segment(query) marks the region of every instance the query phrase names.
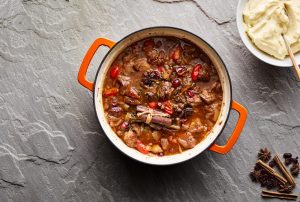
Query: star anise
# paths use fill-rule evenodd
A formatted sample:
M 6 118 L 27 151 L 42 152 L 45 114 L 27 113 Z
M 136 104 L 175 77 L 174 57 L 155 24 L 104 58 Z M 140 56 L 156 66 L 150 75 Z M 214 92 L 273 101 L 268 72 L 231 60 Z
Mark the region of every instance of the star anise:
M 264 162 L 268 162 L 270 160 L 271 156 L 271 152 L 267 150 L 269 149 L 265 148 L 264 149 L 260 149 L 260 152 L 258 154 L 258 158 Z
M 278 191 L 284 193 L 291 193 L 294 188 L 292 185 L 286 185 L 280 184 L 279 187 Z
M 292 175 L 294 176 L 298 176 L 300 168 L 299 163 L 295 164 L 294 163 L 290 170 Z

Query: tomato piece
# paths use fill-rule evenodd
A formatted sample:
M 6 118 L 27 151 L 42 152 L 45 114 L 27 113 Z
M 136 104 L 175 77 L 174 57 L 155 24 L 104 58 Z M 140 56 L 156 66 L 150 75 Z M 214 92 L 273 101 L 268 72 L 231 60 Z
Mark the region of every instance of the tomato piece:
M 114 65 L 111 70 L 110 73 L 110 77 L 113 79 L 117 78 L 120 72 L 120 67 L 118 65 Z
M 157 102 L 151 102 L 148 104 L 150 108 L 155 109 L 157 108 L 158 104 Z
M 200 64 L 198 64 L 193 68 L 192 73 L 192 75 L 191 76 L 193 81 L 197 81 L 200 70 L 202 67 Z
M 173 109 L 170 102 L 166 101 L 165 103 L 164 101 L 164 107 L 163 111 L 171 115 L 172 113 L 173 115 Z
M 114 96 L 118 94 L 119 90 L 118 88 L 111 88 L 109 89 L 105 89 L 103 93 L 103 94 L 105 97 Z
M 162 66 L 158 66 L 158 68 L 157 68 L 160 73 L 164 72 L 163 71 L 163 67 Z
M 174 60 L 178 60 L 180 56 L 180 46 L 177 46 L 172 54 L 171 58 Z
M 149 152 L 146 148 L 146 146 L 139 140 L 137 140 L 136 147 L 138 151 L 144 154 L 148 154 Z

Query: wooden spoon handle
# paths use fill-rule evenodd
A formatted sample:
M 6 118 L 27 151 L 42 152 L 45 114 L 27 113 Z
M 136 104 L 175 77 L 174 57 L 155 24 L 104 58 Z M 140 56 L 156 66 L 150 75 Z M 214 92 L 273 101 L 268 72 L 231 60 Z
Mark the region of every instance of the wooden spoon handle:
M 297 63 L 292 50 L 291 49 L 288 43 L 287 42 L 287 41 L 284 35 L 282 35 L 285 42 L 288 53 L 292 62 L 294 68 L 297 74 L 299 80 L 300 82 L 300 69 Z

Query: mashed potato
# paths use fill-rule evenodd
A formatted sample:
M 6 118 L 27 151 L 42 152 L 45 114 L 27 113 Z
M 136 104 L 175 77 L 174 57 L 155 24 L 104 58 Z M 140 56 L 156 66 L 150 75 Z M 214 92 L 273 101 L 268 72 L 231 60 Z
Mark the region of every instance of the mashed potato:
M 254 44 L 262 51 L 279 59 L 284 59 L 288 55 L 283 38 L 282 38 L 281 34 L 285 34 L 286 38 L 288 41 L 294 53 L 300 51 L 300 0 L 249 0 L 243 12 L 244 22 L 247 34 Z

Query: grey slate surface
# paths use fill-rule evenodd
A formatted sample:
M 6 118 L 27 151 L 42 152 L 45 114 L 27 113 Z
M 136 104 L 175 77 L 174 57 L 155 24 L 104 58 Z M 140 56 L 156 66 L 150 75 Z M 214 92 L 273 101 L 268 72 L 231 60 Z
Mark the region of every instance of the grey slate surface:
M 251 182 L 248 175 L 254 164 L 258 149 L 265 146 L 278 153 L 290 152 L 300 155 L 300 86 L 291 69 L 272 67 L 256 59 L 244 46 L 238 35 L 235 19 L 236 0 L 116 0 L 0 0 L 0 201 L 168 201 L 260 201 L 260 186 Z M 228 155 L 221 155 L 208 151 L 185 163 L 167 167 L 152 167 L 135 162 L 117 151 L 101 131 L 95 116 L 92 100 L 92 94 L 77 83 L 77 72 L 82 59 L 91 43 L 98 37 L 106 37 L 116 41 L 134 31 L 147 27 L 159 25 L 174 26 L 193 32 L 208 41 L 219 53 L 227 65 L 232 81 L 234 98 L 249 109 L 249 117 L 244 130 L 234 149 Z M 227 127 L 217 142 L 224 143 L 235 125 L 236 113 L 232 112 Z M 102 49 L 93 60 L 88 76 L 93 79 L 96 70 L 107 49 Z M 298 187 L 295 192 L 300 193 Z

